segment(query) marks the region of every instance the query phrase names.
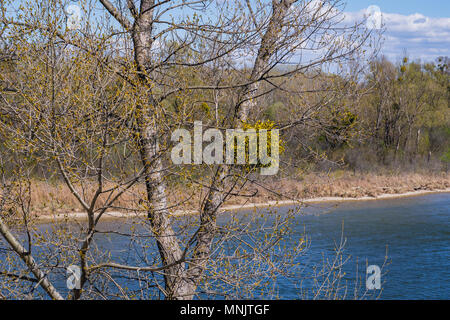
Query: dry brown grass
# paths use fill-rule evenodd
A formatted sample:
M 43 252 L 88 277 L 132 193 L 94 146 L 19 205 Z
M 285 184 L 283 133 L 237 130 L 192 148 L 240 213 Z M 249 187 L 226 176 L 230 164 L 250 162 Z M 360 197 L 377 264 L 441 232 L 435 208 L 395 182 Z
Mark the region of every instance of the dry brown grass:
M 258 192 L 254 198 L 241 197 L 234 197 L 225 204 L 262 203 L 275 200 L 306 199 L 322 197 L 344 197 L 355 198 L 367 196 L 377 196 L 383 194 L 397 194 L 420 190 L 442 190 L 450 187 L 450 174 L 446 173 L 435 174 L 425 173 L 391 174 L 380 175 L 374 174 L 356 174 L 345 171 L 338 171 L 328 174 L 308 174 L 299 179 L 283 179 L 275 181 L 260 183 L 265 187 L 249 184 L 244 193 L 252 193 L 256 188 Z M 39 215 L 82 211 L 81 207 L 66 185 L 62 183 L 51 183 L 44 181 L 33 181 L 31 195 L 32 211 Z M 169 199 L 171 205 L 184 210 L 198 209 L 203 190 L 184 186 L 178 186 L 170 188 Z M 144 186 L 135 186 L 115 203 L 116 211 L 126 211 L 119 209 L 124 207 L 144 210 L 140 199 L 144 198 Z M 88 198 L 95 193 L 94 185 L 85 188 L 84 192 Z M 100 204 L 106 199 L 102 197 Z
M 82 207 L 70 190 L 64 182 L 54 183 L 50 183 L 46 181 L 33 180 L 31 188 L 31 202 L 32 212 L 39 215 L 44 215 L 57 213 L 78 212 L 83 211 Z M 114 204 L 113 211 L 127 211 L 127 209 L 134 211 L 145 210 L 145 204 L 140 200 L 145 198 L 145 187 L 142 185 L 136 185 L 123 194 Z M 168 193 L 170 206 L 176 206 L 180 209 L 191 209 L 197 207 L 200 198 L 198 190 L 187 190 L 186 187 L 180 186 L 169 189 L 171 191 Z M 84 184 L 83 187 L 76 186 L 77 191 L 82 194 L 88 205 L 96 190 L 96 184 Z M 108 194 L 99 196 L 96 208 L 102 207 L 108 199 Z M 105 190 L 113 186 L 111 185 L 105 185 Z
M 279 200 L 284 198 L 299 199 L 306 199 L 322 197 L 335 197 L 356 198 L 368 196 L 373 197 L 383 194 L 398 194 L 420 190 L 440 190 L 450 188 L 450 174 L 421 174 L 417 173 L 384 175 L 370 174 L 355 174 L 344 171 L 338 171 L 330 174 L 310 174 L 305 176 L 301 181 L 290 179 L 286 179 L 270 183 L 268 189 L 277 190 L 282 196 L 274 194 L 262 188 L 259 188 L 260 197 L 265 199 L 274 200 Z

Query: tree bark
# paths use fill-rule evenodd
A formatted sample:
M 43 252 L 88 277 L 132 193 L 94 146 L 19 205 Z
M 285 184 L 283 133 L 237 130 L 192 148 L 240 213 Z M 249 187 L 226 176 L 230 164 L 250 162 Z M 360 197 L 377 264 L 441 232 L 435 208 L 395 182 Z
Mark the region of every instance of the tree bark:
M 162 261 L 163 266 L 173 265 L 165 269 L 165 295 L 167 299 L 183 299 L 187 297 L 186 288 L 180 280 L 184 278 L 185 266 L 182 260 L 183 254 L 171 225 L 167 207 L 166 188 L 164 177 L 164 168 L 159 148 L 157 114 L 150 114 L 150 108 L 140 107 L 141 114 L 138 122 L 140 155 L 144 168 L 145 185 L 148 204 L 148 215 Z M 134 55 L 139 81 L 143 84 L 148 84 L 148 76 L 146 72 L 152 64 L 151 48 L 153 43 L 152 33 L 153 25 L 153 12 L 154 0 L 142 0 L 139 14 L 136 18 L 131 31 L 134 45 Z M 155 106 L 153 95 L 149 92 L 148 104 Z
M 34 275 L 39 284 L 50 297 L 55 300 L 64 300 L 64 299 L 48 279 L 45 274 L 38 266 L 36 262 L 32 256 L 13 235 L 4 221 L 0 217 L 0 232 L 4 238 L 15 252 L 16 252 L 29 269 Z
M 278 1 L 272 0 L 272 15 L 261 41 L 257 56 L 254 63 L 250 77 L 248 86 L 243 87 L 239 95 L 239 99 L 235 109 L 235 114 L 233 125 L 238 128 L 242 126 L 243 122 L 246 122 L 252 109 L 256 107 L 256 103 L 253 98 L 259 87 L 259 81 L 269 67 L 270 60 L 276 50 L 276 45 L 282 30 L 283 22 L 290 7 L 295 0 L 284 0 Z M 200 227 L 196 239 L 196 245 L 194 250 L 193 259 L 194 264 L 191 264 L 188 271 L 189 275 L 188 279 L 199 279 L 206 267 L 216 230 L 216 215 L 218 210 L 226 199 L 227 193 L 220 190 L 227 190 L 225 178 L 230 174 L 229 168 L 225 165 L 219 165 L 217 169 L 201 211 L 200 222 Z M 191 285 L 192 295 L 194 292 L 197 284 L 192 282 Z

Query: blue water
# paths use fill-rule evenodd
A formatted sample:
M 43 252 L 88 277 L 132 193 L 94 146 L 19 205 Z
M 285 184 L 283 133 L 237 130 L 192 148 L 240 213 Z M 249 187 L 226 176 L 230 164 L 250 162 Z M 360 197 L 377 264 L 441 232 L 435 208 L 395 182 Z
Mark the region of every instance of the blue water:
M 358 201 L 335 203 L 312 204 L 300 210 L 301 214 L 296 216 L 293 239 L 307 235 L 309 245 L 307 251 L 299 259 L 305 269 L 298 277 L 307 276 L 310 269 L 315 266 L 321 266 L 324 257 L 332 258 L 334 256 L 335 244 L 340 242 L 343 234 L 346 241 L 343 256 L 349 258 L 344 266 L 345 276 L 343 281 L 347 281 L 348 292 L 344 298 L 353 298 L 353 290 L 355 286 L 355 279 L 359 279 L 359 296 L 365 292 L 366 269 L 367 265 L 384 266 L 382 272 L 382 291 L 369 291 L 367 297 L 386 299 L 450 299 L 450 193 L 442 193 L 420 196 L 381 200 Z M 313 298 L 310 294 L 302 295 L 297 281 L 285 281 L 281 278 L 278 282 L 279 297 L 284 299 Z M 119 242 L 121 238 L 117 236 L 116 241 L 108 241 L 107 247 L 121 247 Z M 282 214 L 293 208 L 287 207 L 276 209 Z M 228 219 L 226 214 L 221 216 L 219 221 Z M 306 281 L 303 285 L 308 289 L 309 285 Z
M 385 260 L 387 250 L 388 264 L 385 268 L 386 274 L 382 275 L 382 289 L 380 297 L 384 299 L 450 299 L 450 194 L 446 194 L 434 194 L 423 196 L 371 201 L 359 201 L 342 203 L 335 207 L 330 204 L 314 205 L 306 210 L 309 214 L 299 218 L 311 240 L 310 251 L 314 257 L 320 251 L 332 253 L 334 241 L 339 241 L 342 233 L 342 223 L 344 227 L 344 235 L 346 239 L 346 251 L 351 257 L 346 267 L 350 274 L 355 272 L 357 257 L 359 268 L 365 274 L 366 258 L 369 265 L 377 265 L 382 266 Z M 293 296 L 294 292 L 286 292 L 289 296 Z
M 299 286 L 300 280 L 309 276 L 309 272 L 315 267 L 320 267 L 324 258 L 334 257 L 335 244 L 340 242 L 343 234 L 345 241 L 345 250 L 342 256 L 348 259 L 344 265 L 342 281 L 347 289 L 346 295 L 340 290 L 338 297 L 352 299 L 355 287 L 360 297 L 365 291 L 366 265 L 377 265 L 382 267 L 382 289 L 368 292 L 366 298 L 378 297 L 382 299 L 450 299 L 450 193 L 440 193 L 421 196 L 379 200 L 310 204 L 296 215 L 292 237 L 295 240 L 307 236 L 308 249 L 297 260 L 302 267 L 293 279 L 278 278 L 277 282 L 279 298 L 286 299 L 313 298 L 312 294 L 308 291 L 313 286 L 307 279 Z M 97 234 L 96 243 L 101 252 L 110 252 L 114 258 L 127 259 L 130 264 L 137 266 L 136 251 L 128 238 L 118 234 Z M 130 228 L 119 220 L 103 222 L 101 229 L 125 232 Z M 65 292 L 65 274 L 62 270 L 56 285 L 60 291 Z M 282 216 L 294 207 L 276 208 Z M 223 213 L 218 219 L 219 224 L 227 220 L 229 215 Z M 151 245 L 147 250 L 155 250 L 151 237 L 147 242 Z M 132 283 L 127 283 L 123 279 L 118 282 L 134 287 Z M 42 226 L 43 230 L 49 226 Z

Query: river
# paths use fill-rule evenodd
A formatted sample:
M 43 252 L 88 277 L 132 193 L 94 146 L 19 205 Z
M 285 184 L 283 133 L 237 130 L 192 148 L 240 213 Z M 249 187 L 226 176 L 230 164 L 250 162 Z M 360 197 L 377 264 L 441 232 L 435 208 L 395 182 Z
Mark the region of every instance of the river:
M 309 245 L 307 253 L 300 258 L 302 266 L 308 269 L 319 265 L 324 257 L 333 257 L 335 243 L 340 241 L 343 233 L 346 240 L 344 255 L 349 258 L 343 269 L 345 275 L 341 281 L 348 282 L 348 293 L 345 297 L 351 299 L 353 292 L 356 275 L 360 278 L 359 286 L 364 292 L 365 286 L 367 265 L 383 266 L 381 276 L 381 290 L 370 291 L 370 297 L 378 297 L 382 299 L 450 299 L 450 193 L 437 193 L 419 196 L 376 200 L 308 204 L 295 219 L 294 237 L 300 237 L 306 232 Z M 99 234 L 96 238 L 96 242 L 99 247 L 116 255 L 127 255 L 128 241 L 120 235 L 103 236 Z M 304 297 L 298 286 L 279 278 L 278 283 L 279 299 L 296 299 Z M 106 221 L 101 224 L 106 229 L 116 228 L 120 221 Z M 57 286 L 61 291 L 65 291 L 65 279 L 59 278 Z M 281 215 L 292 207 L 276 208 Z M 220 216 L 219 221 L 228 219 L 226 213 Z M 309 283 L 305 281 L 304 286 L 308 289 Z
M 366 258 L 369 265 L 380 265 L 384 264 L 387 247 L 389 263 L 382 277 L 382 291 L 380 297 L 384 299 L 450 299 L 450 193 L 439 193 L 420 196 L 399 198 L 384 200 L 344 202 L 335 207 L 330 204 L 317 204 L 307 210 L 311 213 L 299 218 L 311 240 L 311 246 L 312 260 L 317 259 L 318 253 L 322 251 L 331 253 L 334 247 L 333 242 L 341 239 L 342 223 L 344 223 L 344 235 L 347 240 L 345 248 L 351 258 L 346 265 L 348 276 L 355 274 L 357 257 L 359 261 L 359 269 L 365 272 Z

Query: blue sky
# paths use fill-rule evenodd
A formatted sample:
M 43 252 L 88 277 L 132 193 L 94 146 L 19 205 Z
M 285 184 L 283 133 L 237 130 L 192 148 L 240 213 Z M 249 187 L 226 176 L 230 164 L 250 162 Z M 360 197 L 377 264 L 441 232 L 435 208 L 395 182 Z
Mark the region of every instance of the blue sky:
M 382 18 L 386 28 L 384 44 L 382 52 L 390 59 L 397 62 L 405 52 L 409 58 L 415 60 L 419 59 L 423 61 L 433 61 L 439 56 L 450 56 L 450 0 L 444 0 L 348 0 L 345 10 L 351 20 L 360 18 L 364 14 L 366 9 L 371 5 L 375 5 L 379 7 L 382 13 Z
M 402 15 L 408 15 L 416 13 L 420 13 L 429 17 L 450 17 L 450 0 L 348 0 L 346 8 L 346 11 L 358 11 L 366 8 L 371 5 L 376 5 L 380 7 L 383 12 L 404 14 Z
M 411 60 L 434 61 L 440 56 L 450 56 L 450 0 L 342 0 L 347 3 L 344 9 L 346 15 L 349 22 L 363 19 L 367 8 L 372 5 L 378 6 L 382 13 L 382 17 L 386 30 L 384 34 L 384 42 L 382 53 L 394 62 L 401 60 L 405 52 Z M 13 3 L 20 3 L 24 0 L 13 0 Z M 71 0 L 76 3 L 78 0 Z M 112 0 L 115 4 L 116 0 Z

